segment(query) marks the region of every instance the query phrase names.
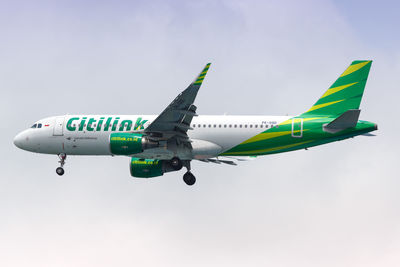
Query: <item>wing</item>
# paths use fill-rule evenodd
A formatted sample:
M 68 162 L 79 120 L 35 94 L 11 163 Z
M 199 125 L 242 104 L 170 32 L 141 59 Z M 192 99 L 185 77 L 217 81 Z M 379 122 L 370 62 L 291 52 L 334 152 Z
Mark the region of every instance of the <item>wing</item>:
M 248 161 L 254 160 L 256 157 L 252 156 L 254 157 L 243 156 L 235 157 L 228 156 L 230 157 L 219 157 L 204 159 L 199 159 L 199 161 L 210 163 L 210 162 L 213 163 L 220 164 L 222 163 L 230 165 L 237 165 L 239 162 Z
M 211 63 L 208 63 L 194 81 L 167 106 L 167 108 L 143 131 L 154 139 L 165 140 L 175 138 L 179 141 L 189 141 L 187 130 L 191 129 L 190 124 L 194 116 L 197 116 L 196 111 L 196 106 L 193 104 L 199 89 L 206 75 Z

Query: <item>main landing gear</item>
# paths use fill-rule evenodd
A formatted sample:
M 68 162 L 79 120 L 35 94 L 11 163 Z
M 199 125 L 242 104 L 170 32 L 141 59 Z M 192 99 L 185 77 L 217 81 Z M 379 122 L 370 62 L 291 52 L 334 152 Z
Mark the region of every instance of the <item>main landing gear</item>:
M 194 185 L 196 181 L 196 179 L 194 175 L 189 171 L 188 171 L 183 175 L 183 179 L 186 184 L 190 186 Z
M 65 163 L 67 155 L 64 153 L 60 153 L 59 155 L 58 153 L 59 160 L 60 158 L 59 162 L 61 166 L 57 168 L 56 169 L 56 173 L 60 176 L 61 176 L 64 174 L 64 170 L 63 167 Z
M 170 163 L 172 167 L 175 171 L 182 169 L 182 167 L 186 167 L 187 168 L 187 172 L 184 174 L 183 179 L 186 184 L 190 186 L 194 185 L 196 181 L 196 179 L 194 175 L 190 172 L 191 167 L 190 166 L 190 161 L 188 160 L 181 161 L 178 157 L 175 157 L 170 160 Z
M 181 161 L 178 157 L 173 157 L 170 161 L 170 163 L 173 169 L 177 171 L 181 169 L 182 169 L 183 165 L 182 159 Z
M 185 160 L 184 165 L 187 169 L 187 172 L 183 175 L 183 179 L 186 184 L 190 186 L 194 185 L 196 181 L 196 179 L 194 175 L 190 172 L 191 168 L 190 161 L 186 161 Z

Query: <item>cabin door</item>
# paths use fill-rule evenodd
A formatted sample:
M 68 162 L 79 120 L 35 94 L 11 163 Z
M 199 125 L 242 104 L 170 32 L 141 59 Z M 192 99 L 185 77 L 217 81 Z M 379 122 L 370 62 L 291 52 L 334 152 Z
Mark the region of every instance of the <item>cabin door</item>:
M 292 121 L 292 134 L 291 132 L 292 137 L 296 138 L 300 138 L 302 137 L 303 129 L 303 119 L 301 118 L 293 118 Z
M 63 134 L 64 117 L 64 116 L 60 117 L 56 117 L 54 126 L 53 131 L 53 136 L 62 136 Z

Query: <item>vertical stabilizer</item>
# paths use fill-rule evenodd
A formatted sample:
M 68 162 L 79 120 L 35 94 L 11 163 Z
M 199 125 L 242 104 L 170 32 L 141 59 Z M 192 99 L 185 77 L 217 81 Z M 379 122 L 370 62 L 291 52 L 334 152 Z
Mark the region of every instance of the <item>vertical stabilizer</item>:
M 370 69 L 372 62 L 371 60 L 358 60 L 351 63 L 351 64 L 340 76 L 333 84 L 319 99 L 309 110 L 301 115 L 302 117 L 320 115 L 332 117 L 336 117 L 342 114 L 348 110 L 355 110 L 359 109 L 360 104 Z

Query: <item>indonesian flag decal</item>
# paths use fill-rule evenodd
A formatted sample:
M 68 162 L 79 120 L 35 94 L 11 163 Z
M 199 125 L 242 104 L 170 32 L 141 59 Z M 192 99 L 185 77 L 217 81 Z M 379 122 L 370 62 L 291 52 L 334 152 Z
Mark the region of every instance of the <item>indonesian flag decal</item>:
M 47 127 L 50 126 L 48 125 L 50 124 L 47 124 L 43 126 Z

